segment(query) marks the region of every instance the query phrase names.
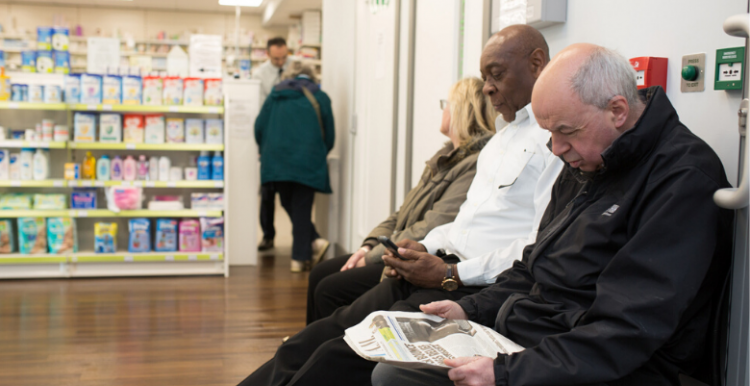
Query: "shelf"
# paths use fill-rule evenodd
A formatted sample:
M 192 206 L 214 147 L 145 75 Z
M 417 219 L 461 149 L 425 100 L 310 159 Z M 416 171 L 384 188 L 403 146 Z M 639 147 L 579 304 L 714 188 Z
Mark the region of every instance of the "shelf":
M 75 111 L 105 111 L 126 112 L 161 113 L 184 113 L 207 114 L 224 114 L 224 106 L 181 106 L 159 105 L 120 105 L 98 104 L 70 104 L 68 109 Z
M 88 210 L 82 209 L 71 209 L 67 210 L 0 210 L 0 218 L 7 218 L 32 217 L 70 217 L 83 218 L 87 217 L 100 218 L 119 218 L 150 217 L 177 218 L 184 217 L 222 217 L 222 211 L 210 210 L 191 210 L 191 209 L 167 211 L 139 210 L 130 210 L 117 213 L 104 209 L 92 209 Z
M 0 143 L 0 148 L 31 148 L 54 149 L 64 149 L 66 146 L 66 142 L 58 142 L 36 141 L 7 140 L 2 140 Z
M 68 109 L 67 105 L 63 103 L 40 103 L 18 102 L 12 102 L 4 101 L 0 103 L 0 109 L 17 110 L 42 110 L 63 111 Z
M 175 181 L 106 181 L 84 180 L 72 180 L 67 182 L 67 186 L 74 187 L 100 187 L 123 186 L 131 186 L 151 188 L 224 188 L 224 181 L 205 180 L 187 181 L 189 180 Z
M 69 142 L 68 147 L 72 149 L 97 150 L 141 150 L 164 151 L 224 151 L 224 145 L 220 144 L 198 144 L 176 143 L 155 144 L 139 143 L 107 143 L 93 142 L 89 143 L 85 142 Z
M 216 252 L 212 253 L 202 252 L 157 252 L 135 253 L 122 252 L 111 254 L 98 254 L 91 252 L 81 252 L 70 255 L 69 262 L 80 263 L 117 262 L 148 262 L 181 261 L 204 261 L 208 260 L 219 261 L 223 260 L 223 253 Z
M 66 255 L 46 254 L 29 254 L 29 255 L 17 253 L 11 254 L 0 254 L 0 265 L 5 264 L 39 264 L 62 263 L 68 262 L 68 258 Z
M 26 180 L 22 181 L 16 180 L 0 180 L 0 187 L 65 187 L 67 184 L 65 180 Z

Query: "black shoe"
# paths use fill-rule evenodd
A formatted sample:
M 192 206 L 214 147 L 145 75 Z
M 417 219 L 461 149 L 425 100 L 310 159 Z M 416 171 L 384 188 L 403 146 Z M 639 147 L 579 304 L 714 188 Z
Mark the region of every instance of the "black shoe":
M 265 239 L 265 238 L 259 243 L 258 248 L 259 251 L 264 251 L 269 250 L 274 248 L 274 240 L 272 239 Z

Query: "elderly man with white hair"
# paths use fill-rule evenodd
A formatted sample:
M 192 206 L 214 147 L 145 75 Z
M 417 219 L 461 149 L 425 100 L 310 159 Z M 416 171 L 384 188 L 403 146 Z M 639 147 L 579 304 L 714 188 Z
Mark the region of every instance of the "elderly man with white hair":
M 532 107 L 540 127 L 551 132 L 553 152 L 567 163 L 556 183 L 545 216 L 551 219 L 540 229 L 535 243 L 526 247 L 523 258 L 499 276 L 495 284 L 460 300 L 435 302 L 420 307 L 424 312 L 452 319 L 468 319 L 494 328 L 526 349 L 510 355 L 447 359 L 450 370 L 411 370 L 380 364 L 373 373 L 373 385 L 604 385 L 679 385 L 678 373 L 692 373 L 701 359 L 711 307 L 727 273 L 730 251 L 732 212 L 718 208 L 711 199 L 717 189 L 729 186 L 721 163 L 712 149 L 684 126 L 661 87 L 637 91 L 634 71 L 625 59 L 610 50 L 590 44 L 576 44 L 560 52 L 543 71 L 533 90 Z M 578 192 L 572 200 L 562 199 L 572 188 Z

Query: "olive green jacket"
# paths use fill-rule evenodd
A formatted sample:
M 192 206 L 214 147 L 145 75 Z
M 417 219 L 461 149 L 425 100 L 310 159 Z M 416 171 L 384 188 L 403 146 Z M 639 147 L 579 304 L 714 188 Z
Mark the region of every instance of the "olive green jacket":
M 373 249 L 365 255 L 367 264 L 382 263 L 384 248 L 377 240 L 377 236 L 386 236 L 395 242 L 405 239 L 420 241 L 434 228 L 453 221 L 457 215 L 461 204 L 465 201 L 468 190 L 476 173 L 476 165 L 479 153 L 493 135 L 474 138 L 457 149 L 449 142 L 429 160 L 419 183 L 407 195 L 401 208 L 372 230 L 363 243 Z

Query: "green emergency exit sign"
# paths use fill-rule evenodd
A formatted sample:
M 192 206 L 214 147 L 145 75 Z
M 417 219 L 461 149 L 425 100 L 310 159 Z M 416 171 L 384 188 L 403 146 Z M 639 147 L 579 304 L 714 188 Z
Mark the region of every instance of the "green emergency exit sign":
M 734 48 L 717 49 L 716 54 L 715 90 L 741 90 L 744 80 L 744 71 L 745 47 L 736 47 Z

